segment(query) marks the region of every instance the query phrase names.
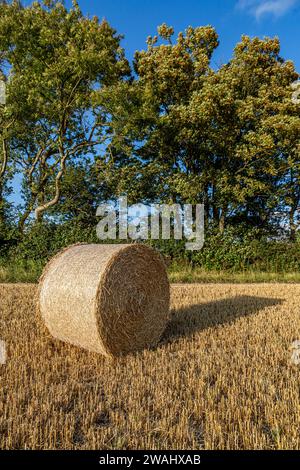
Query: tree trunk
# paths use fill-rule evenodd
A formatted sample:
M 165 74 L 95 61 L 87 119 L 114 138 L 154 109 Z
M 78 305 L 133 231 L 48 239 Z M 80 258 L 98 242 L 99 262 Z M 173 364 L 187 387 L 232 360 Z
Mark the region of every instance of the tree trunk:
M 222 205 L 221 213 L 219 217 L 219 233 L 222 234 L 224 233 L 225 227 L 226 215 L 227 207 L 225 204 L 223 207 Z
M 26 207 L 18 222 L 18 230 L 21 235 L 24 233 L 25 224 L 28 218 L 32 212 L 35 204 L 36 198 L 36 194 L 35 194 L 31 196 L 31 198 Z
M 0 230 L 3 231 L 6 224 L 5 215 L 5 202 L 3 193 L 4 191 L 4 180 L 7 168 L 8 160 L 8 153 L 7 144 L 5 139 L 2 139 L 2 153 L 3 161 L 1 162 L 0 175 Z
M 60 170 L 57 174 L 55 180 L 55 194 L 53 198 L 49 201 L 37 206 L 35 210 L 35 217 L 37 222 L 39 221 L 43 213 L 49 209 L 54 206 L 59 202 L 61 194 L 61 186 L 60 188 L 61 180 L 64 175 L 66 167 L 66 160 L 68 156 L 68 154 L 64 154 L 61 159 L 60 166 L 61 166 Z
M 215 187 L 216 186 L 212 185 L 212 194 L 211 198 L 212 214 L 213 224 L 215 225 L 219 223 L 219 213 L 216 201 L 216 194 Z
M 1 181 L 0 182 L 0 239 L 1 237 L 1 233 L 2 235 L 5 231 L 6 222 L 5 213 L 5 201 L 3 195 L 3 185 Z
M 27 207 L 24 212 L 21 216 L 18 222 L 18 230 L 20 234 L 23 234 L 24 230 L 25 224 L 32 210 Z
M 208 191 L 208 186 L 205 186 L 204 191 L 203 197 L 204 213 L 205 220 L 204 221 L 205 228 L 208 228 L 209 224 L 209 211 L 210 209 Z
M 297 227 L 294 219 L 295 217 L 295 211 L 296 213 L 295 207 L 292 206 L 289 213 L 289 217 L 290 233 L 290 240 L 291 242 L 295 242 L 296 240 L 296 229 Z
M 43 206 L 45 203 L 45 197 L 43 189 L 38 195 L 37 197 L 37 201 L 38 207 Z M 42 212 L 36 212 L 35 223 L 38 224 L 42 222 L 43 221 L 44 213 Z

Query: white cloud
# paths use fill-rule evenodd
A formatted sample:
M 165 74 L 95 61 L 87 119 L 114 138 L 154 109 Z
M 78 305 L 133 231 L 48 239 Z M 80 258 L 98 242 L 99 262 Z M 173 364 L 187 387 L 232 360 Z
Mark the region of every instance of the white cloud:
M 300 0 L 238 0 L 238 5 L 237 3 L 238 8 L 242 10 L 247 10 L 251 14 L 255 16 L 258 21 L 262 16 L 269 14 L 274 16 L 278 17 L 282 16 L 290 10 Z

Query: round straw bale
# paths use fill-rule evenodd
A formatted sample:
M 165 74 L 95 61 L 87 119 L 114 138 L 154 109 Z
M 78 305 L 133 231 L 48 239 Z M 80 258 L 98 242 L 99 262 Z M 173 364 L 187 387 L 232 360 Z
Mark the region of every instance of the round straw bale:
M 170 296 L 168 279 L 163 259 L 158 252 L 142 244 L 79 244 L 70 246 L 59 253 L 48 263 L 40 279 L 38 293 L 38 309 L 50 333 L 56 338 L 108 356 L 115 356 L 155 345 L 165 329 L 169 316 L 169 304 Z

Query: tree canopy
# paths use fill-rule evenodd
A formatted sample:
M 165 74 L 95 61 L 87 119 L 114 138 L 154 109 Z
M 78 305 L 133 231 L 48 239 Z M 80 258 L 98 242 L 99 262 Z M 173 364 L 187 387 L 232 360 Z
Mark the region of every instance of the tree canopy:
M 279 38 L 242 37 L 228 62 L 215 70 L 210 63 L 219 42 L 218 34 L 212 26 L 189 27 L 175 36 L 173 28 L 165 24 L 158 27 L 157 35 L 148 37 L 146 49 L 136 53 L 131 67 L 121 46 L 121 37 L 106 21 L 84 16 L 76 2 L 69 10 L 59 1 L 36 2 L 25 8 L 17 1 L 0 4 L 0 66 L 3 80 L 6 84 L 6 102 L 1 107 L 1 142 L 0 220 L 2 228 L 7 223 L 9 207 L 6 197 L 14 174 L 21 173 L 24 204 L 20 209 L 17 225 L 21 234 L 33 213 L 38 222 L 45 216 L 71 218 L 92 216 L 96 203 L 126 194 L 131 202 L 205 203 L 206 225 L 222 233 L 227 226 L 239 224 L 245 227 L 255 227 L 264 233 L 277 234 L 284 229 L 294 241 L 299 224 L 300 184 L 300 124 L 299 101 L 291 99 L 298 76 L 292 61 L 281 58 Z

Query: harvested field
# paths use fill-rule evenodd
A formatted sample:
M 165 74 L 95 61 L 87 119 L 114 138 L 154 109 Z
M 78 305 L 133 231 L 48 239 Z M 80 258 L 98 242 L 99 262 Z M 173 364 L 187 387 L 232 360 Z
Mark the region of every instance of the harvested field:
M 1 285 L 0 286 L 0 339 L 5 341 L 7 346 L 7 363 L 0 366 L 0 449 L 250 449 L 300 449 L 300 366 L 291 362 L 291 343 L 300 338 L 300 284 L 208 284 L 172 285 L 171 292 L 172 320 L 157 348 L 112 360 L 55 340 L 49 334 L 35 312 L 34 298 L 36 291 L 36 285 Z

